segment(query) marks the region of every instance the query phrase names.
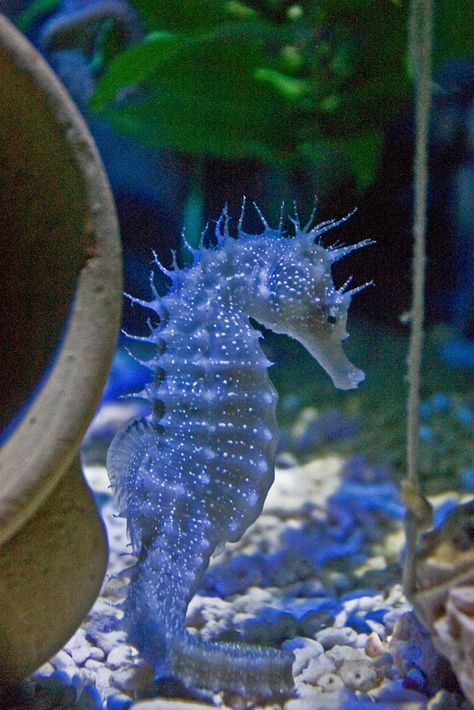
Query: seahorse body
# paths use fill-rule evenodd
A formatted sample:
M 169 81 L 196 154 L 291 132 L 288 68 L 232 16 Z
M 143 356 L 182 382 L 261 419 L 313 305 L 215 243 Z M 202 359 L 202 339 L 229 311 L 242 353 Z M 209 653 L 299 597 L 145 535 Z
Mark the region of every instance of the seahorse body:
M 185 685 L 266 697 L 289 694 L 292 687 L 292 653 L 250 645 L 199 642 L 185 631 L 185 612 L 217 546 L 228 541 L 237 541 L 259 514 L 273 480 L 277 429 L 275 414 L 277 395 L 266 372 L 270 364 L 259 346 L 260 334 L 250 324 L 249 317 L 278 333 L 285 333 L 301 341 L 327 371 L 338 388 L 353 388 L 365 377 L 345 356 L 341 347 L 351 295 L 362 288 L 336 290 L 331 279 L 331 265 L 346 254 L 369 243 L 369 239 L 352 246 L 324 249 L 319 242 L 321 234 L 338 223 L 334 219 L 312 229 L 295 221 L 295 236 L 289 239 L 280 228 L 272 230 L 262 217 L 264 232 L 255 236 L 243 232 L 240 218 L 237 240 L 228 234 L 228 218 L 225 210 L 216 225 L 217 245 L 193 250 L 194 264 L 189 267 L 166 272 L 173 282 L 168 293 L 160 298 L 155 291 L 151 302 L 136 301 L 155 312 L 160 320 L 145 339 L 154 346 L 154 355 L 148 363 L 155 377 L 140 395 L 151 401 L 151 414 L 145 419 L 133 419 L 113 439 L 106 463 L 121 515 L 126 517 L 137 562 L 124 607 L 124 623 L 131 641 L 154 668 L 156 677 L 176 675 Z

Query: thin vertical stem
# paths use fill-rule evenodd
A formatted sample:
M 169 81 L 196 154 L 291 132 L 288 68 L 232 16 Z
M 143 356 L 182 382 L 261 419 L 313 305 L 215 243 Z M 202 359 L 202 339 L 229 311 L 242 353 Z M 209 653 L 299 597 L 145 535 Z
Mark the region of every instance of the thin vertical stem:
M 425 274 L 428 173 L 428 137 L 432 82 L 431 76 L 432 26 L 432 0 L 411 0 L 410 11 L 409 48 L 413 69 L 415 85 L 415 119 L 416 133 L 414 167 L 413 272 L 411 327 L 408 358 L 407 443 L 407 459 L 408 485 L 414 496 L 419 495 L 419 412 L 421 365 L 423 340 Z M 404 573 L 404 583 L 406 594 L 415 590 L 415 554 L 418 532 L 418 523 L 416 513 L 408 507 L 406 521 L 407 552 Z

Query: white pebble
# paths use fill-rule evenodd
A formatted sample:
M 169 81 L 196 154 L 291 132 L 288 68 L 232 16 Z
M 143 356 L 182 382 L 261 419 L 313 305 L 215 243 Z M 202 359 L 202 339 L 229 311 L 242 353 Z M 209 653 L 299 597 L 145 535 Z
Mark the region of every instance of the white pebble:
M 95 603 L 93 609 L 93 613 L 100 617 L 100 616 L 117 618 L 122 615 L 122 611 L 114 605 L 112 600 L 108 600 L 107 595 L 107 591 L 108 590 L 104 589 L 101 597 L 98 598 Z
M 369 619 L 365 622 L 371 627 L 372 631 L 377 633 L 381 639 L 385 639 L 387 635 L 387 632 L 385 627 L 383 623 Z
M 322 692 L 314 685 L 306 683 L 307 682 L 296 681 L 295 685 L 296 689 L 297 697 L 303 699 L 308 702 L 309 701 L 314 701 L 315 698 L 320 698 Z
M 95 671 L 99 669 L 104 664 L 99 661 L 93 659 L 89 659 L 85 662 L 84 666 L 86 669 Z
M 37 669 L 35 673 L 35 675 L 41 676 L 45 677 L 51 675 L 55 670 L 54 666 L 48 661 Z
M 364 649 L 367 656 L 371 658 L 375 658 L 379 656 L 384 652 L 384 648 L 381 640 L 378 634 L 374 630 L 368 637 L 366 641 Z
M 329 658 L 326 654 L 322 654 L 317 657 L 310 659 L 309 663 L 302 673 L 302 680 L 311 684 L 316 684 L 323 675 L 334 672 L 336 669 L 336 665 L 333 659 Z
M 209 704 L 205 704 L 194 702 L 190 702 L 175 700 L 153 699 L 134 703 L 131 710 L 210 710 Z M 221 706 L 221 710 L 226 710 L 225 706 Z
M 95 646 L 91 646 L 90 649 L 90 659 L 94 660 L 95 661 L 102 661 L 105 659 L 105 655 L 104 651 L 100 648 Z
M 64 647 L 64 649 L 74 660 L 76 664 L 80 666 L 84 664 L 86 660 L 90 657 L 90 645 L 86 637 L 86 632 L 81 626 Z
M 111 650 L 107 657 L 106 665 L 112 670 L 117 670 L 122 667 L 130 664 L 132 660 L 132 647 L 127 644 L 120 644 Z
M 308 665 L 309 661 L 324 652 L 322 645 L 318 642 L 304 637 L 296 637 L 284 642 L 282 645 L 283 649 L 294 652 L 295 659 L 293 666 L 293 673 L 295 676 L 300 674 Z
M 309 710 L 310 705 L 308 703 L 308 698 L 297 698 L 289 701 L 284 705 L 284 710 Z M 318 698 L 318 694 L 315 693 L 314 698 L 313 707 L 318 707 L 317 702 Z
M 337 645 L 355 646 L 357 639 L 357 633 L 352 627 L 341 627 L 339 628 L 325 628 L 315 634 L 316 640 L 321 643 L 324 649 L 327 650 Z
M 112 631 L 108 632 L 94 631 L 88 634 L 89 638 L 94 642 L 96 646 L 103 650 L 106 655 L 108 655 L 112 649 L 126 641 L 126 635 L 125 631 Z
M 100 666 L 102 667 L 96 669 L 96 687 L 102 696 L 110 695 L 112 691 L 110 682 L 111 672 L 105 665 Z
M 337 645 L 328 651 L 326 655 L 333 660 L 337 668 L 345 662 L 350 661 L 360 661 L 367 660 L 364 650 L 342 645 Z
M 345 687 L 355 691 L 365 691 L 369 690 L 375 686 L 377 682 L 377 674 L 374 668 L 371 667 L 370 662 L 366 661 L 353 661 L 351 662 L 344 662 L 338 670 L 338 675 Z
M 354 648 L 360 648 L 365 649 L 366 644 L 369 637 L 369 634 L 365 633 L 362 633 L 358 634 L 357 639 L 354 645 Z
M 72 657 L 62 649 L 51 659 L 51 663 L 54 667 L 57 670 L 66 672 L 69 675 L 77 671 L 77 666 Z
M 357 611 L 365 611 L 365 612 L 373 610 L 373 609 L 381 606 L 383 602 L 383 597 L 380 595 L 374 596 L 376 597 L 366 596 L 358 597 L 344 602 L 344 607 L 349 613 Z
M 267 590 L 253 586 L 249 588 L 245 594 L 236 598 L 232 605 L 232 609 L 236 612 L 246 613 L 250 614 L 257 613 L 264 604 L 272 604 L 273 600 L 272 594 Z
M 90 646 L 85 642 L 86 645 L 82 646 L 73 647 L 70 652 L 76 664 L 82 666 L 86 661 L 86 660 L 90 658 Z
M 318 681 L 318 687 L 319 687 L 326 691 L 333 691 L 339 689 L 343 689 L 344 685 L 341 679 L 334 673 L 328 673 L 320 677 Z
M 89 669 L 85 667 L 82 667 L 77 670 L 77 675 L 80 679 L 83 685 L 89 684 L 95 687 L 96 681 L 96 669 Z
M 64 646 L 65 650 L 70 653 L 73 648 L 81 647 L 87 644 L 86 637 L 86 633 L 84 629 L 80 627 Z

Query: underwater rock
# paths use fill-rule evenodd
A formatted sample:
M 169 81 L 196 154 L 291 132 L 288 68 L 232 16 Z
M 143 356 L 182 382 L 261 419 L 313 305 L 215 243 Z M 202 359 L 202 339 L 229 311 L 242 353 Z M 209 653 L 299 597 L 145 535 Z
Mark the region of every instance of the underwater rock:
M 95 645 L 103 651 L 107 657 L 115 648 L 125 645 L 126 635 L 124 631 L 118 630 L 113 630 L 108 632 L 100 631 L 95 631 L 92 629 L 88 629 L 87 634 L 87 638 L 95 643 Z
M 382 642 L 380 638 L 376 632 L 372 632 L 369 636 L 364 647 L 365 652 L 368 657 L 373 658 L 377 658 L 381 656 L 384 652 L 384 647 Z
M 378 675 L 376 669 L 372 666 L 368 664 L 366 660 L 362 659 L 361 660 L 345 661 L 338 669 L 338 675 L 344 687 L 356 691 L 367 691 L 374 687 L 378 680 Z
M 92 649 L 86 641 L 86 631 L 80 627 L 76 633 L 68 643 L 64 646 L 64 650 L 69 654 L 77 665 L 83 665 L 91 656 Z
M 117 694 L 108 698 L 105 705 L 105 710 L 127 710 L 131 707 L 132 703 L 130 697 L 122 694 Z
M 340 628 L 327 628 L 320 631 L 316 634 L 316 640 L 322 645 L 325 650 L 329 650 L 338 645 L 349 646 L 355 646 L 357 638 L 357 633 L 353 628 L 347 627 L 342 627 Z
M 125 643 L 123 643 L 111 649 L 107 657 L 106 665 L 112 670 L 117 670 L 125 665 L 129 665 L 137 654 L 136 650 L 132 647 Z
M 429 631 L 420 623 L 413 612 L 407 612 L 396 622 L 391 640 L 389 644 L 389 649 L 392 654 L 395 666 L 406 687 L 422 692 L 435 692 L 444 687 L 453 687 L 453 673 L 447 661 L 436 649 L 431 639 Z
M 425 694 L 416 690 L 403 687 L 401 679 L 397 679 L 389 681 L 382 686 L 370 692 L 371 705 L 366 705 L 367 710 L 374 705 L 378 708 L 386 710 L 394 710 L 394 708 L 408 708 L 411 710 L 425 710 L 427 698 Z M 351 710 L 348 706 L 347 710 Z
M 432 643 L 444 657 L 448 659 L 467 698 L 474 703 L 474 500 L 466 503 L 450 506 L 439 525 L 421 535 L 417 551 L 415 588 L 411 595 L 411 599 L 415 611 L 431 636 Z
M 302 673 L 301 676 L 302 681 L 313 685 L 317 684 L 321 677 L 329 673 L 333 673 L 336 669 L 335 661 L 323 653 L 317 656 L 312 658 Z
M 78 667 L 71 655 L 64 650 L 60 650 L 51 660 L 51 664 L 56 671 L 65 672 L 71 679 L 76 672 L 77 674 Z
M 281 647 L 293 652 L 295 659 L 293 665 L 293 674 L 296 676 L 300 675 L 308 666 L 311 660 L 317 657 L 325 651 L 320 643 L 309 638 L 300 637 L 296 637 L 283 643 Z

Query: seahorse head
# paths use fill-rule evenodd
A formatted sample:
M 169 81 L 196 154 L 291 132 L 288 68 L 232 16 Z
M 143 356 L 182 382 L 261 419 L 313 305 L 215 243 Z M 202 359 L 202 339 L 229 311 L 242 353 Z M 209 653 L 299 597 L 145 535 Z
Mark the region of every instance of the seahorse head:
M 341 389 L 355 388 L 364 378 L 364 373 L 351 363 L 343 351 L 341 343 L 348 335 L 346 330 L 347 314 L 352 296 L 368 284 L 346 291 L 347 283 L 341 288 L 336 288 L 332 279 L 331 268 L 334 262 L 354 250 L 372 242 L 368 240 L 346 247 L 324 248 L 318 241 L 321 232 L 326 230 L 328 222 L 309 231 L 297 230 L 294 238 L 282 238 L 272 261 L 262 273 L 259 286 L 260 304 L 257 320 L 275 332 L 287 334 L 300 342 L 329 374 L 335 386 Z

